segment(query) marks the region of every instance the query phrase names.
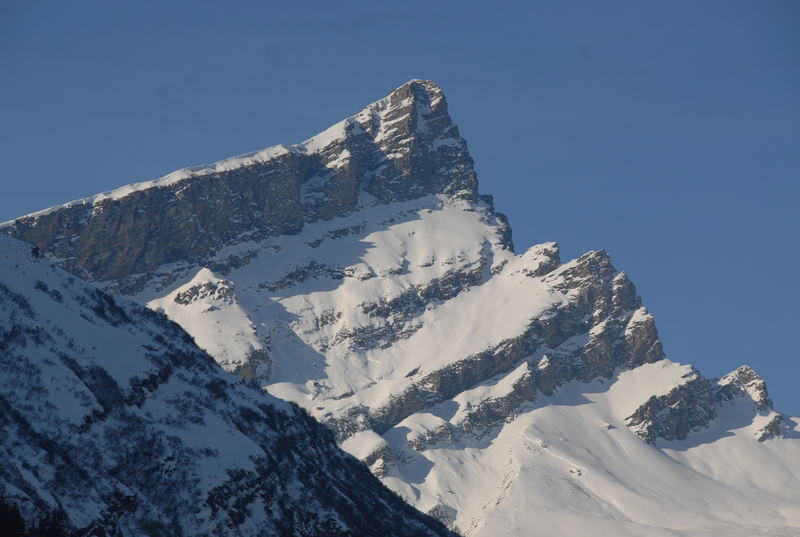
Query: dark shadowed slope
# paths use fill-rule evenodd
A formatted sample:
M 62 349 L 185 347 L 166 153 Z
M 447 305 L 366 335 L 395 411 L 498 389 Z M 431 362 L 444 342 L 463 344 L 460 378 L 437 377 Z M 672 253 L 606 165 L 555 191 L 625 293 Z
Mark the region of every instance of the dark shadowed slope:
M 86 284 L 34 255 L 30 245 L 0 235 L 0 497 L 16 505 L 29 523 L 54 514 L 62 516 L 67 527 L 81 534 L 170 536 L 227 535 L 363 536 L 370 535 L 444 536 L 449 533 L 437 522 L 416 511 L 380 484 L 363 464 L 337 449 L 331 433 L 299 408 L 272 397 L 221 370 L 180 327 L 159 314 Z

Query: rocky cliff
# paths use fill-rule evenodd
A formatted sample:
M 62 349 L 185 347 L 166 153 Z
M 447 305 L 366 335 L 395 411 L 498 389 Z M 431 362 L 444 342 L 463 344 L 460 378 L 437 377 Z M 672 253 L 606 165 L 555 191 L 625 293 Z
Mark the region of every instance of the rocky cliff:
M 35 245 L 59 259 L 62 266 L 89 280 L 121 279 L 128 275 L 150 271 L 164 264 L 179 261 L 201 262 L 217 249 L 246 237 L 252 240 L 299 232 L 306 223 L 348 215 L 358 206 L 360 193 L 368 193 L 384 203 L 412 199 L 437 192 L 473 200 L 477 195 L 477 181 L 465 143 L 448 115 L 447 105 L 439 87 L 429 82 L 416 80 L 404 85 L 385 98 L 364 108 L 359 113 L 301 144 L 275 147 L 210 165 L 180 170 L 156 181 L 139 183 L 16 220 L 5 227 L 4 232 Z

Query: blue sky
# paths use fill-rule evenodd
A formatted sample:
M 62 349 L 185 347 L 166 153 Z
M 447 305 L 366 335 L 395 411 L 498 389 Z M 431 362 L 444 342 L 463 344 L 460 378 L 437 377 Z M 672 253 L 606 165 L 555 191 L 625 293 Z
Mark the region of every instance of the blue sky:
M 519 251 L 536 242 L 558 240 L 565 259 L 599 247 L 609 250 L 618 268 L 629 273 L 656 319 L 667 353 L 674 360 L 691 363 L 709 375 L 720 375 L 746 362 L 763 374 L 779 409 L 800 416 L 800 347 L 797 343 L 800 210 L 800 3 L 794 1 L 546 2 L 443 2 L 114 2 L 26 2 L 13 0 L 0 3 L 0 157 L 3 163 L 0 220 L 172 171 L 277 144 L 301 141 L 414 77 L 439 82 L 475 158 L 482 192 L 494 194 L 497 208 L 509 215 Z

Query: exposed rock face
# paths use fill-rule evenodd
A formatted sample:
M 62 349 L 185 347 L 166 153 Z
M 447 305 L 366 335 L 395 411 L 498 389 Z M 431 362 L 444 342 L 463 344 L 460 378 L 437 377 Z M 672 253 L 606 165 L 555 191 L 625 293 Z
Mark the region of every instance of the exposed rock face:
M 782 414 L 777 414 L 772 417 L 768 423 L 756 432 L 756 437 L 759 442 L 763 442 L 774 438 L 783 436 L 783 429 L 790 427 L 785 418 Z
M 181 291 L 174 296 L 173 301 L 178 304 L 186 306 L 198 300 L 213 300 L 228 304 L 232 304 L 236 302 L 233 290 L 233 286 L 228 281 L 206 281 L 192 286 L 187 289 Z
M 158 314 L 129 301 L 105 293 L 29 256 L 29 245 L 0 236 L 0 262 L 14 270 L 0 275 L 0 498 L 18 505 L 29 522 L 58 511 L 71 535 L 218 536 L 340 536 L 367 535 L 450 536 L 443 525 L 419 513 L 382 486 L 360 462 L 338 450 L 329 431 L 297 407 L 274 398 L 222 372 L 177 325 Z
M 760 411 L 767 411 L 773 409 L 773 404 L 768 394 L 765 382 L 750 366 L 744 365 L 734 371 L 723 377 L 719 380 L 720 390 L 719 397 L 724 398 L 729 400 L 737 396 L 749 396 Z
M 597 377 L 610 378 L 619 367 L 632 367 L 661 360 L 663 356 L 652 316 L 639 309 L 640 303 L 632 286 L 625 276 L 614 269 L 605 251 L 587 253 L 571 265 L 559 270 L 549 269 L 541 281 L 564 294 L 566 301 L 534 318 L 522 333 L 481 352 L 460 359 L 415 380 L 402 392 L 391 397 L 387 403 L 370 411 L 367 421 L 373 430 L 382 433 L 416 412 L 454 397 L 488 379 L 508 373 L 523 362 L 529 365 L 526 374 L 514 382 L 510 391 L 498 398 L 482 401 L 478 407 L 469 410 L 464 426 L 469 430 L 487 430 L 509 417 L 522 403 L 535 401 L 537 391 L 550 395 L 561 385 L 574 380 L 588 381 Z M 544 247 L 535 247 L 535 251 L 546 251 L 549 258 L 558 258 L 558 246 L 551 244 Z M 522 268 L 521 273 L 528 277 L 548 261 L 536 260 L 534 269 Z M 570 340 L 588 335 L 587 341 L 581 346 Z M 333 421 L 340 434 L 341 421 Z
M 769 422 L 755 433 L 758 440 L 762 442 L 782 435 L 781 425 L 784 419 L 782 415 L 775 413 L 764 382 L 753 369 L 745 365 L 717 380 L 704 378 L 695 370 L 685 376 L 685 381 L 664 395 L 653 396 L 626 419 L 626 423 L 642 438 L 655 446 L 657 439 L 669 440 L 684 440 L 690 432 L 700 430 L 708 426 L 718 415 L 719 407 L 727 405 L 752 405 L 754 413 L 769 417 Z
M 177 261 L 201 262 L 216 249 L 246 237 L 251 240 L 299 232 L 306 223 L 345 215 L 357 208 L 360 192 L 367 192 L 384 203 L 412 199 L 435 193 L 466 199 L 477 199 L 477 179 L 465 143 L 448 114 L 446 101 L 438 85 L 415 79 L 384 98 L 306 142 L 288 147 L 280 146 L 210 166 L 182 170 L 160 180 L 73 202 L 63 207 L 16 220 L 5 227 L 5 233 L 31 243 L 61 261 L 63 267 L 89 280 L 120 279 L 132 274 L 145 273 L 164 264 Z
M 709 424 L 716 416 L 715 398 L 711 382 L 694 371 L 687 376 L 686 382 L 676 387 L 666 394 L 652 397 L 627 418 L 626 422 L 642 439 L 654 445 L 657 439 L 672 440 L 685 439 L 690 432 L 700 430 Z

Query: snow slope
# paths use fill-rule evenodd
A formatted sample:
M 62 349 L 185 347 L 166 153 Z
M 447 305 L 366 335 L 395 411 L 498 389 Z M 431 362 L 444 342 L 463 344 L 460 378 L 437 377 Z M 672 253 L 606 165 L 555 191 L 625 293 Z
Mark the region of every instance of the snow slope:
M 628 535 L 632 536 L 797 535 L 800 530 L 800 470 L 796 464 L 800 431 L 794 419 L 785 438 L 758 443 L 753 436 L 763 418 L 754 419 L 753 401 L 744 399 L 726 408 L 709 428 L 680 441 L 667 442 L 655 449 L 627 430 L 625 417 L 652 392 L 680 382 L 688 367 L 664 360 L 622 372 L 609 380 L 570 383 L 480 441 L 453 445 L 445 442 L 406 456 L 412 461 L 383 479 L 423 508 L 438 503 L 456 508 L 455 525 L 468 535 L 483 536 L 514 535 Z M 403 437 L 414 432 L 416 415 L 385 435 L 400 453 L 407 449 Z
M 265 347 L 266 339 L 260 336 L 253 323 L 239 304 L 231 283 L 218 277 L 208 269 L 201 269 L 188 283 L 166 296 L 148 303 L 148 307 L 162 313 L 179 324 L 188 332 L 194 335 L 195 343 L 204 350 L 215 357 L 216 361 L 226 369 L 248 380 L 269 378 L 269 363 Z
M 121 298 L 115 298 L 75 278 L 33 254 L 32 246 L 0 235 L 0 445 L 0 496 L 18 505 L 29 521 L 53 512 L 62 513 L 69 527 L 81 534 L 133 536 L 192 535 L 383 535 L 388 530 L 399 535 L 450 535 L 443 526 L 412 509 L 379 484 L 362 465 L 336 448 L 330 433 L 297 408 L 223 372 L 178 326 L 156 313 Z
M 758 443 L 759 432 L 778 415 L 773 409 L 759 410 L 750 391 L 716 407 L 718 415 L 680 441 L 647 443 L 629 423 L 629 417 L 652 397 L 662 396 L 700 376 L 691 368 L 662 359 L 628 368 L 624 362 L 610 365 L 608 379 L 595 371 L 581 379 L 586 363 L 577 364 L 577 379 L 564 375 L 565 383 L 549 394 L 526 393 L 525 382 L 542 387 L 547 381 L 536 373 L 584 351 L 618 321 L 615 338 L 633 338 L 652 328 L 652 315 L 634 302 L 622 313 L 598 316 L 565 340 L 524 353 L 506 369 L 464 386 L 439 387 L 423 402 L 402 399 L 424 379 L 479 353 L 505 345 L 530 329 L 531 323 L 587 299 L 576 283 L 596 278 L 592 271 L 577 277 L 587 262 L 606 262 L 601 252 L 554 267 L 557 245 L 548 242 L 517 256 L 504 247 L 488 206 L 434 196 L 410 202 L 366 207 L 348 217 L 307 226 L 301 234 L 230 247 L 255 252 L 250 263 L 227 272 L 251 326 L 270 327 L 271 378 L 263 385 L 272 394 L 296 402 L 336 430 L 345 449 L 368 464 L 388 485 L 417 507 L 447 522 L 467 536 L 591 534 L 598 531 L 623 535 L 686 536 L 767 534 L 789 536 L 800 532 L 800 475 L 792 461 L 800 455 L 798 421 L 786 417 L 781 436 Z M 161 305 L 187 284 L 172 290 L 149 286 L 137 300 Z M 606 278 L 611 287 L 627 285 L 624 275 L 613 270 Z M 174 320 L 199 318 L 173 304 Z M 183 327 L 202 338 L 225 336 L 196 332 L 188 322 Z M 501 401 L 495 415 L 480 410 Z M 442 282 L 451 280 L 452 290 L 441 292 Z M 165 299 L 150 298 L 168 291 Z

